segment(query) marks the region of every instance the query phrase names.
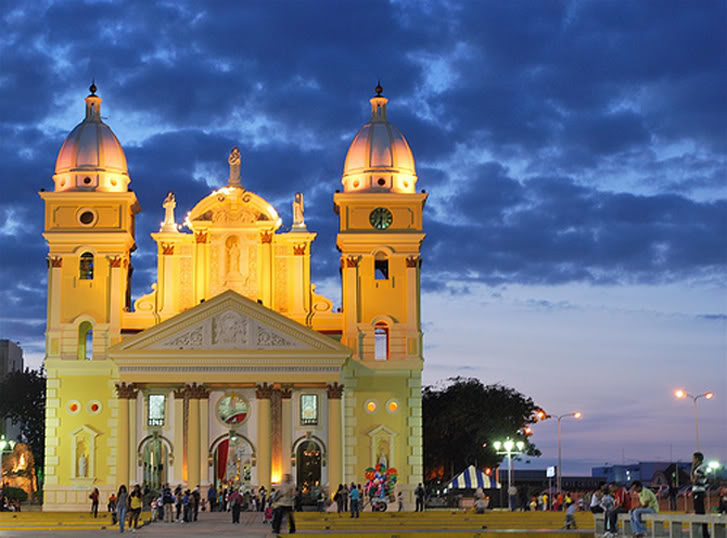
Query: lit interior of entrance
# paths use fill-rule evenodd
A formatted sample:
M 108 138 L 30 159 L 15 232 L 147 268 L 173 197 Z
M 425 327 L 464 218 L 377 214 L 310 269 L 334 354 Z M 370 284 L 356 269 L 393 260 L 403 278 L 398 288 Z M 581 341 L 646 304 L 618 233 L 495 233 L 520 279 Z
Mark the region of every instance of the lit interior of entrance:
M 314 440 L 308 440 L 300 443 L 296 451 L 296 456 L 297 484 L 305 490 L 308 490 L 315 486 L 320 485 L 321 479 L 321 448 Z
M 239 436 L 234 434 L 220 442 L 215 452 L 215 483 L 216 487 L 226 485 L 237 488 L 243 485 L 249 485 L 252 477 L 252 450 L 247 440 Z

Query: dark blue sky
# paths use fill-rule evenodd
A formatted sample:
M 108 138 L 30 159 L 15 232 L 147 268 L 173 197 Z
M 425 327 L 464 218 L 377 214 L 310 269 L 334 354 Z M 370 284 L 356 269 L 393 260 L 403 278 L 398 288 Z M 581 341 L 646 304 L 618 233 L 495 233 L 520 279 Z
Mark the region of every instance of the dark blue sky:
M 466 2 L 434 1 L 388 2 L 173 2 L 2 2 L 3 32 L 0 36 L 0 227 L 1 336 L 20 341 L 34 365 L 42 359 L 46 285 L 40 188 L 50 189 L 55 158 L 66 134 L 83 118 L 83 98 L 93 77 L 103 98 L 103 115 L 125 147 L 132 183 L 144 209 L 137 225 L 134 294 L 146 293 L 155 275 L 155 252 L 148 234 L 158 228 L 165 192 L 176 191 L 180 215 L 226 179 L 226 154 L 237 144 L 243 153 L 243 185 L 274 203 L 289 227 L 293 192 L 305 192 L 308 225 L 320 234 L 315 244 L 313 278 L 337 300 L 336 222 L 330 198 L 339 185 L 345 152 L 356 130 L 368 119 L 368 100 L 379 78 L 389 99 L 389 118 L 405 133 L 416 156 L 420 187 L 428 190 L 424 274 L 428 383 L 458 373 L 511 385 L 558 412 L 582 407 L 586 415 L 569 455 L 574 470 L 624 457 L 664 459 L 666 448 L 683 459 L 692 447 L 689 409 L 669 398 L 677 383 L 692 391 L 714 390 L 718 397 L 704 407 L 706 446 L 727 460 L 727 281 L 727 189 L 727 11 L 725 2 Z M 544 424 L 536 431 L 546 456 L 552 458 L 553 429 Z M 676 419 L 679 439 L 658 427 Z

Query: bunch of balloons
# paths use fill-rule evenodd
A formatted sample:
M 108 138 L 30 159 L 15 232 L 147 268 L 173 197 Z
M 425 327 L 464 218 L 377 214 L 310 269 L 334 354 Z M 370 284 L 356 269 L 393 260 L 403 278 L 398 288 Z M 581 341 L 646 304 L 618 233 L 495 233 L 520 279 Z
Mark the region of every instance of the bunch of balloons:
M 393 496 L 396 483 L 398 479 L 398 473 L 396 469 L 392 467 L 387 469 L 385 465 L 378 464 L 374 467 L 370 467 L 365 470 L 366 488 L 370 496 L 376 497 Z

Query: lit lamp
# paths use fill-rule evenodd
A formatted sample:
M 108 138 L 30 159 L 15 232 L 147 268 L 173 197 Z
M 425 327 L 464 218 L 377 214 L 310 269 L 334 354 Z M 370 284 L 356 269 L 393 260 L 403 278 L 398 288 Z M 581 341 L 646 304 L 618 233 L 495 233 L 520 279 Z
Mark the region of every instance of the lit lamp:
M 710 401 L 714 396 L 713 392 L 708 392 L 704 393 L 694 396 L 688 393 L 682 389 L 678 389 L 674 391 L 675 398 L 680 399 L 684 399 L 688 397 L 693 400 L 694 408 L 695 431 L 696 433 L 696 451 L 700 452 L 699 443 L 698 417 L 697 408 L 697 400 L 702 397 Z
M 578 419 L 582 418 L 582 413 L 578 411 L 569 413 L 563 415 L 557 416 L 558 430 L 558 455 L 557 478 L 557 488 L 558 492 L 562 491 L 561 485 L 562 479 L 562 469 L 561 471 L 562 463 L 561 436 L 561 421 L 563 418 L 572 417 Z
M 493 447 L 498 455 L 506 455 L 508 460 L 508 489 L 514 485 L 512 471 L 512 456 L 522 454 L 526 444 L 522 441 L 518 441 L 516 442 L 509 438 L 507 438 L 504 442 L 498 441 L 493 441 Z
M 0 436 L 0 484 L 2 484 L 2 457 L 5 452 L 12 452 L 15 446 L 16 442 L 12 440 L 8 441 L 7 442 L 4 434 Z

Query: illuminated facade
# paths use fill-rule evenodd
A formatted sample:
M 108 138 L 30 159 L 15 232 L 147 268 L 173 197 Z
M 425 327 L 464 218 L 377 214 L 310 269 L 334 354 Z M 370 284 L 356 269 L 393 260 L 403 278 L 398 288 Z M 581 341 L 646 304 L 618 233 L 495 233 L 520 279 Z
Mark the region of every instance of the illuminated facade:
M 101 99 L 92 85 L 84 121 L 69 134 L 57 159 L 54 192 L 40 192 L 45 204 L 45 238 L 49 245 L 48 305 L 45 366 L 48 373 L 44 510 L 85 510 L 90 486 L 99 488 L 103 499 L 121 484 L 186 484 L 190 486 L 226 483 L 271 486 L 289 471 L 300 485 L 319 482 L 333 492 L 341 482 L 363 482 L 364 469 L 379 462 L 398 469 L 398 485 L 409 503 L 422 474 L 421 406 L 422 335 L 420 317 L 420 247 L 423 240 L 422 213 L 427 194 L 417 193 L 414 160 L 404 136 L 386 119 L 386 99 L 380 92 L 371 99 L 373 120 L 360 129 L 345 159 L 342 191 L 333 196 L 340 223 L 337 245 L 341 253 L 342 309 L 316 292 L 310 278 L 310 245 L 317 235 L 306 228 L 302 194 L 295 195 L 293 224 L 287 232 L 273 206 L 241 184 L 241 157 L 236 147 L 230 154 L 228 184 L 204 198 L 187 215 L 182 226 L 175 221 L 175 198 L 171 192 L 163 202 L 164 218 L 159 232 L 151 234 L 157 244 L 158 272 L 152 291 L 132 302 L 130 290 L 135 215 L 140 211 L 120 143 L 100 115 Z

